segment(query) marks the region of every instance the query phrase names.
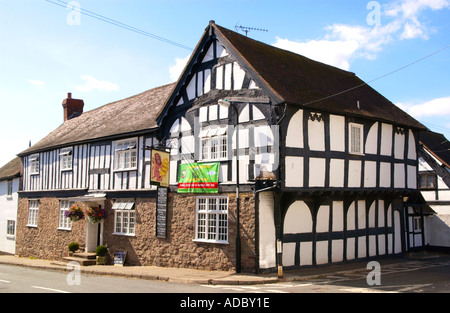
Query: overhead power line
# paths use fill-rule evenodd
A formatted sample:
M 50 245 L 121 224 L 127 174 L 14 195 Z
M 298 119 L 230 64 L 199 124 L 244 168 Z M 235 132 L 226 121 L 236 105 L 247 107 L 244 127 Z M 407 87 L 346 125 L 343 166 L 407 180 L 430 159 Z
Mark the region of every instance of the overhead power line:
M 444 47 L 425 56 L 406 65 L 374 79 L 373 79 L 366 83 L 366 82 L 343 91 L 333 94 L 329 96 L 325 97 L 306 103 L 302 105 L 307 105 L 315 103 L 329 99 L 340 95 L 351 91 L 364 86 L 393 74 L 411 66 L 420 62 L 445 50 L 449 48 L 450 48 L 450 45 L 448 45 Z
M 148 32 L 140 29 L 120 22 L 115 20 L 96 13 L 82 8 L 80 8 L 80 13 L 93 18 L 113 25 L 145 36 L 158 40 L 165 43 L 170 44 L 189 51 L 193 51 L 194 49 L 185 45 L 176 42 L 168 39 Z M 65 1 L 59 0 L 44 0 L 53 4 L 66 8 L 70 7 L 70 3 Z

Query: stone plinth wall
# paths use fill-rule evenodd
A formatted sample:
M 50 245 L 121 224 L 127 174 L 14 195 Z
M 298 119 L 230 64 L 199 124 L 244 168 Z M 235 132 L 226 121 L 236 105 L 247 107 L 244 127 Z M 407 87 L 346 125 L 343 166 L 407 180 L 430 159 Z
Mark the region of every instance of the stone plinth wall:
M 114 212 L 112 208 L 113 200 L 107 199 L 105 205 L 108 215 L 104 222 L 103 237 L 103 244 L 107 246 L 111 256 L 115 249 L 127 250 L 127 256 L 126 265 L 137 266 L 152 266 L 190 268 L 212 270 L 234 270 L 236 259 L 236 198 L 234 193 L 220 195 L 229 197 L 228 214 L 228 244 L 207 243 L 194 241 L 195 237 L 195 205 L 196 195 L 185 195 L 171 192 L 169 196 L 167 219 L 167 239 L 160 239 L 156 237 L 156 215 L 156 199 L 148 198 L 135 198 L 135 211 L 136 215 L 135 236 L 130 236 L 114 234 Z M 74 240 L 84 247 L 86 238 L 86 221 L 72 222 L 72 231 L 58 230 L 59 214 L 59 198 L 41 198 L 39 207 L 38 227 L 26 227 L 28 216 L 28 199 L 20 199 L 19 206 L 17 232 L 17 254 L 27 257 L 31 256 L 46 259 L 59 259 L 67 254 L 67 245 Z M 241 265 L 243 272 L 254 272 L 255 268 L 255 195 L 251 193 L 240 193 Z

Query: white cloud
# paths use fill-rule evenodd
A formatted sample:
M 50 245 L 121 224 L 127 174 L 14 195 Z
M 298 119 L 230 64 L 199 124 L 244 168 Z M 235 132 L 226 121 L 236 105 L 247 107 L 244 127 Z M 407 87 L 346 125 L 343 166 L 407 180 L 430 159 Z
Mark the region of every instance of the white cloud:
M 286 39 L 277 38 L 274 46 L 294 52 L 316 60 L 322 62 L 347 70 L 350 68 L 350 63 L 353 58 L 365 58 L 371 60 L 375 59 L 380 51 L 388 44 L 392 42 L 396 39 L 403 40 L 420 38 L 426 40 L 434 30 L 427 27 L 426 23 L 420 22 L 425 10 L 441 10 L 450 7 L 450 0 L 400 0 L 385 5 L 384 9 L 381 13 L 384 17 L 379 25 L 372 26 L 368 25 L 357 25 L 333 24 L 325 28 L 326 33 L 323 38 L 303 42 Z
M 424 117 L 440 116 L 440 117 L 448 115 L 450 116 L 450 96 L 448 97 L 437 98 L 420 104 L 404 104 L 400 103 L 396 105 L 405 111 L 412 116 L 418 119 Z
M 81 77 L 84 81 L 85 79 L 85 84 L 76 86 L 76 89 L 81 92 L 89 92 L 93 90 L 108 91 L 115 91 L 119 90 L 119 85 L 116 84 L 108 81 L 101 81 L 91 76 L 87 75 L 82 75 Z
M 175 60 L 175 64 L 169 68 L 170 79 L 173 81 L 177 81 L 178 80 L 188 61 L 189 61 L 190 55 L 186 56 L 188 57 L 182 58 L 176 58 Z
M 45 86 L 45 82 L 37 80 L 28 80 L 29 82 L 30 83 L 35 86 L 41 89 L 42 88 Z
M 291 51 L 309 58 L 341 68 L 347 70 L 350 68 L 349 60 L 353 54 L 358 48 L 358 43 L 355 41 L 342 41 L 338 40 L 334 41 L 324 40 L 313 40 L 306 42 L 296 42 L 280 38 L 277 37 L 277 41 L 272 45 L 282 49 Z

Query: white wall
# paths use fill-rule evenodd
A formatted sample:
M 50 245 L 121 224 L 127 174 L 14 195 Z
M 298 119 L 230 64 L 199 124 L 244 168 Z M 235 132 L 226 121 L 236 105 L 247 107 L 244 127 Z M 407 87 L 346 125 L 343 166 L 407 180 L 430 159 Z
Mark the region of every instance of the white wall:
M 18 195 L 19 185 L 19 178 L 13 179 L 13 192 L 12 196 L 7 196 L 7 181 L 0 181 L 0 251 L 15 254 L 15 237 L 7 236 L 7 220 L 13 220 L 17 222 Z
M 331 205 L 321 205 L 317 213 L 317 219 L 315 230 L 317 235 L 333 232 L 338 234 L 344 231 L 344 220 L 346 220 L 348 234 L 355 230 L 362 230 L 357 237 L 350 235 L 345 238 L 337 238 L 331 240 L 331 247 L 329 247 L 328 240 L 316 241 L 315 256 L 317 265 L 329 263 L 328 255 L 331 251 L 331 263 L 344 262 L 344 242 L 347 241 L 346 260 L 369 257 L 377 255 L 377 242 L 378 244 L 378 255 L 392 254 L 394 243 L 396 247 L 396 253 L 401 252 L 400 242 L 393 243 L 394 238 L 392 234 L 388 234 L 388 241 L 386 245 L 386 236 L 383 232 L 377 235 L 366 236 L 366 228 L 373 229 L 377 226 L 382 228 L 386 226 L 390 227 L 394 224 L 392 218 L 392 206 L 385 213 L 383 200 L 377 200 L 372 203 L 368 213 L 368 224 L 366 224 L 366 200 L 359 200 L 351 203 L 345 216 L 343 201 L 333 201 Z M 284 219 L 284 235 L 293 234 L 307 234 L 313 232 L 314 225 L 310 209 L 304 201 L 296 201 L 289 208 Z M 296 248 L 297 242 L 283 242 L 283 266 L 294 266 L 296 257 L 299 257 L 299 266 L 312 265 L 314 257 L 313 252 L 313 242 L 307 241 L 300 241 L 298 250 Z M 400 224 L 397 223 L 395 233 L 397 242 L 399 239 Z M 333 221 L 330 226 L 330 216 Z M 385 217 L 388 221 L 385 226 Z M 300 255 L 296 256 L 297 251 Z
M 275 244 L 276 240 L 275 236 L 274 205 L 273 192 L 263 192 L 259 194 L 259 267 L 262 269 L 274 268 L 276 265 L 276 248 Z

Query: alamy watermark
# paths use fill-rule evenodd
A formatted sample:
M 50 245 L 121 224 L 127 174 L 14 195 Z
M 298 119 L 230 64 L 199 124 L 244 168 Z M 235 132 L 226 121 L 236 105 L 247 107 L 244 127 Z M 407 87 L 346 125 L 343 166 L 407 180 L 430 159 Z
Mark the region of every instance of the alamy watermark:
M 74 261 L 68 263 L 66 269 L 71 272 L 68 273 L 66 277 L 66 283 L 70 286 L 80 286 L 81 284 L 81 267 L 79 263 Z
M 366 281 L 369 286 L 380 286 L 381 284 L 381 266 L 379 262 L 375 261 L 372 261 L 368 263 L 366 268 L 367 270 L 371 270 L 368 274 L 366 278 Z
M 68 25 L 73 26 L 77 26 L 81 25 L 81 6 L 79 2 L 77 1 L 71 1 L 67 3 L 67 7 L 66 8 L 70 11 L 67 16 L 66 19 Z
M 370 10 L 370 12 L 367 16 L 366 20 L 368 25 L 371 26 L 381 26 L 381 6 L 379 2 L 377 1 L 369 1 L 367 5 L 367 10 Z
M 166 141 L 166 147 L 172 149 L 171 160 L 193 161 L 198 160 L 216 161 L 233 160 L 233 158 L 248 157 L 248 160 L 256 162 L 270 171 L 274 171 L 278 168 L 279 152 L 280 150 L 279 125 L 267 125 L 263 127 L 256 126 L 252 124 L 244 125 L 210 125 L 206 126 L 196 117 L 194 118 L 193 137 L 200 140 L 191 141 L 186 139 L 181 130 L 171 132 L 171 138 Z

